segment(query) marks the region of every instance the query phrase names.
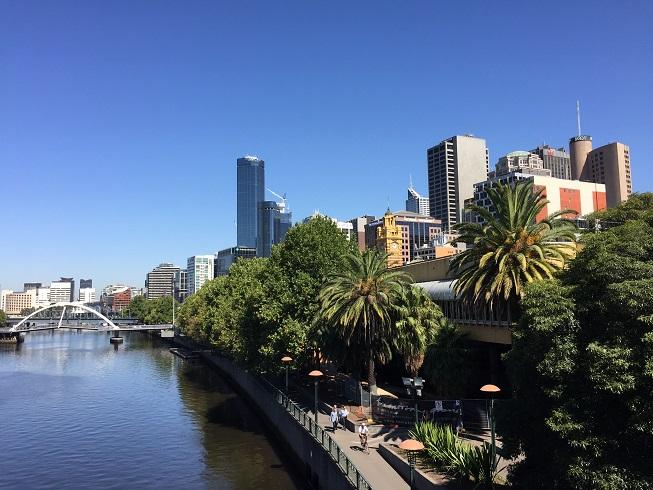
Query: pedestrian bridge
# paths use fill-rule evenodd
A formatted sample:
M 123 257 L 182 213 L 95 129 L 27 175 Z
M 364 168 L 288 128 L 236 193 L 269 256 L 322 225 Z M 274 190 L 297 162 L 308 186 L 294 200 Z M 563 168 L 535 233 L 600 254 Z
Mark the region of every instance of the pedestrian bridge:
M 66 328 L 72 328 L 99 331 L 132 331 L 155 330 L 170 330 L 174 327 L 170 324 L 144 325 L 125 325 L 117 326 L 113 321 L 96 310 L 80 302 L 61 302 L 49 305 L 39 309 L 28 315 L 15 325 L 8 329 L 0 329 L 1 332 L 11 334 L 53 329 Z M 81 310 L 94 316 L 103 321 L 100 325 L 93 325 L 83 324 L 69 325 L 64 323 L 65 314 L 67 309 L 72 312 Z M 41 313 L 49 310 L 53 310 L 62 308 L 61 314 L 57 323 L 51 322 L 48 324 L 39 324 L 36 320 Z

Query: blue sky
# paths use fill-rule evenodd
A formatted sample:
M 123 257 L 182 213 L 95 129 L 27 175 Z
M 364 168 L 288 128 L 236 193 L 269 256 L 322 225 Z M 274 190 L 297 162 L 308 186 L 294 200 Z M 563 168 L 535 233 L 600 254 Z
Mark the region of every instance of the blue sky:
M 426 148 L 454 134 L 468 133 L 487 138 L 492 164 L 504 153 L 545 143 L 562 147 L 576 131 L 575 100 L 581 99 L 583 132 L 592 135 L 596 146 L 620 139 L 631 147 L 635 191 L 653 190 L 653 172 L 649 163 L 653 150 L 653 34 L 650 28 L 653 4 L 647 1 L 528 2 L 516 1 L 243 1 L 0 1 L 0 191 L 3 239 L 0 243 L 0 285 L 18 290 L 24 281 L 52 281 L 60 276 L 91 277 L 98 288 L 114 281 L 142 286 L 146 272 L 163 260 L 183 265 L 189 255 L 213 252 L 235 244 L 235 159 L 249 153 L 266 159 L 266 184 L 278 193 L 286 192 L 296 220 L 318 210 L 341 219 L 384 212 L 389 200 L 392 209 L 402 208 L 410 173 L 418 190 L 426 192 Z

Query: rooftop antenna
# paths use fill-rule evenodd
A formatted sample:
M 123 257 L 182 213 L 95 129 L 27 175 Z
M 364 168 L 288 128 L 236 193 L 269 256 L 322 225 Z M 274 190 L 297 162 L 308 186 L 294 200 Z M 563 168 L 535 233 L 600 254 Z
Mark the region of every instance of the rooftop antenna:
M 577 112 L 577 122 L 578 132 L 578 136 L 581 136 L 581 132 L 580 113 L 580 109 L 579 100 L 577 100 L 577 108 L 576 106 Z
M 387 199 L 387 211 L 390 211 L 390 199 L 388 194 Z

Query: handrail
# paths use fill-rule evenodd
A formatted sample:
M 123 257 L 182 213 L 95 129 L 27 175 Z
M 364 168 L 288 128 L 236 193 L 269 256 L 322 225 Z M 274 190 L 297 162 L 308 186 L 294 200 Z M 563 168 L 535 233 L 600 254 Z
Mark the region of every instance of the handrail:
M 284 407 L 312 436 L 327 452 L 329 455 L 337 464 L 354 488 L 358 490 L 372 490 L 371 486 L 329 433 L 324 430 L 319 424 L 315 424 L 312 416 L 311 416 L 284 393 L 263 377 L 263 381 L 272 389 L 275 401 Z

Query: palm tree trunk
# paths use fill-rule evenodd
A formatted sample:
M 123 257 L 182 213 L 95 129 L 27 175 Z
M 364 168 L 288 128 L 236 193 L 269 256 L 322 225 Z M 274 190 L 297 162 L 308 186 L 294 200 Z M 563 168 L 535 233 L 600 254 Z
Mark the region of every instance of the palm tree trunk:
M 371 345 L 368 352 L 368 379 L 369 391 L 371 395 L 377 395 L 377 389 L 375 373 L 375 368 L 374 353 Z

